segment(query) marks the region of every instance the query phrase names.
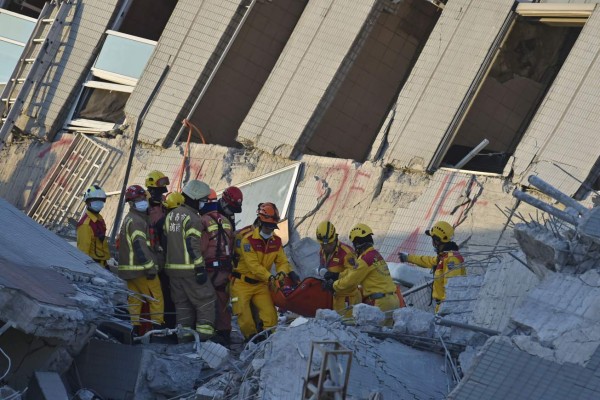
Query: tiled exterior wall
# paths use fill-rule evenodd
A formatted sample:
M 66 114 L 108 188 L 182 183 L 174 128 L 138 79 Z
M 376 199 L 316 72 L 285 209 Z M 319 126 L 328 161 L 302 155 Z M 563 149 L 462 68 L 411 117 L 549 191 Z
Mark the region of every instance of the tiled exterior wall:
M 438 9 L 430 3 L 419 0 L 404 2 L 390 10 L 378 13 L 373 29 L 369 32 L 364 44 L 357 49 L 359 53 L 346 75 L 342 76 L 343 81 L 321 117 L 314 121 L 314 126 L 307 125 L 304 133 L 309 141 L 303 153 L 334 156 L 361 161 L 365 160 L 390 105 L 395 100 L 400 86 L 408 75 L 421 47 L 425 42 L 431 31 L 439 14 Z
M 30 103 L 44 102 L 44 107 L 34 106 L 29 107 L 27 114 L 32 117 L 26 128 L 39 136 L 48 136 L 52 138 L 62 127 L 74 101 L 77 99 L 81 86 L 98 51 L 104 32 L 110 28 L 110 23 L 116 8 L 117 0 L 98 1 L 88 0 L 79 0 L 73 5 L 63 31 L 62 40 L 64 44 L 59 49 L 55 59 L 38 90 L 32 93 Z
M 600 101 L 597 94 L 600 89 L 600 12 L 597 6 L 583 29 L 562 68 L 533 119 L 515 154 L 514 170 L 524 183 L 530 174 L 536 175 L 570 195 L 574 194 L 580 185 L 579 181 L 585 179 L 600 153 L 600 143 L 596 134 L 600 129 L 600 116 L 598 112 Z M 555 165 L 558 165 L 576 178 L 571 177 Z
M 239 145 L 235 141 L 239 128 L 267 79 L 306 5 L 307 0 L 285 0 L 274 2 L 257 2 L 245 23 L 191 119 L 193 123 L 199 127 L 208 143 L 235 147 Z
M 384 159 L 398 168 L 407 167 L 418 169 L 425 169 L 431 160 L 451 121 L 460 106 L 490 47 L 514 2 L 510 0 L 454 0 L 448 2 L 410 76 L 399 95 L 395 120 L 390 131 L 390 147 Z
M 376 2 L 372 0 L 358 0 L 350 2 L 339 0 L 309 1 L 278 62 L 241 127 L 238 136 L 238 141 L 252 145 L 265 151 L 287 157 L 291 155 L 301 134 L 321 100 L 326 93 L 342 62 L 348 53 L 364 22 Z
M 200 91 L 202 82 L 208 77 L 216 60 L 224 48 L 239 18 L 236 12 L 243 0 L 180 0 L 177 5 L 139 82 L 124 109 L 129 120 L 134 123 L 150 95 L 165 67 L 170 64 L 171 69 L 149 110 L 140 134 L 140 140 L 146 143 L 163 144 L 168 135 L 174 136 L 181 126 L 180 119 L 185 117 Z

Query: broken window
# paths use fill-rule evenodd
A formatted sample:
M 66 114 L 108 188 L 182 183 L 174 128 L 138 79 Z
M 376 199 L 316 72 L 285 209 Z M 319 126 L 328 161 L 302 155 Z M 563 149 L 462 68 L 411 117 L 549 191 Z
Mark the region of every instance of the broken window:
M 486 138 L 490 143 L 462 169 L 502 174 L 510 158 L 514 153 L 524 133 L 574 45 L 592 8 L 580 5 L 520 4 L 516 10 L 517 14 L 497 50 L 488 55 L 490 61 L 486 73 L 472 96 L 467 96 L 465 101 L 455 119 L 458 124 L 450 128 L 432 162 L 432 166 L 452 167 Z M 589 11 L 577 11 L 582 8 Z
M 312 133 L 305 130 L 307 141 L 303 153 L 365 161 L 385 119 L 388 111 L 397 98 L 419 55 L 441 13 L 441 8 L 429 2 L 421 0 L 407 0 L 396 4 L 381 1 L 379 13 L 373 26 L 370 20 L 360 34 L 366 37 L 357 57 L 348 70 L 332 102 L 327 104 L 320 104 L 319 108 L 325 110 L 321 113 L 316 112 L 312 122 L 314 129 Z
M 36 23 L 35 19 L 2 9 L 0 9 L 0 94 L 11 76 Z
M 115 125 L 123 123 L 125 118 L 124 107 L 154 49 L 156 42 L 113 31 L 107 31 L 107 36 L 103 46 L 91 70 L 91 79 L 84 83 L 80 96 L 71 112 L 67 126 L 68 130 L 87 132 L 100 132 L 113 129 Z

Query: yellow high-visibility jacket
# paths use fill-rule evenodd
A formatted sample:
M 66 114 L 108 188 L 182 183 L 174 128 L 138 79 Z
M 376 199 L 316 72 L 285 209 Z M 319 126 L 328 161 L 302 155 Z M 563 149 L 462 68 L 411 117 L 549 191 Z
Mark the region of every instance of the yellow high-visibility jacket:
M 327 268 L 328 272 L 340 273 L 339 279 L 343 276 L 352 272 L 358 265 L 355 254 L 350 246 L 338 241 L 338 243 L 334 251 L 327 257 L 321 248 L 320 253 L 320 258 L 321 266 Z M 347 296 L 354 293 L 358 288 L 355 286 L 346 290 L 336 291 L 335 296 Z
M 335 281 L 333 287 L 336 292 L 348 290 L 352 288 L 356 288 L 359 284 L 363 286 L 363 296 L 367 297 L 373 294 L 378 293 L 389 295 L 396 292 L 396 286 L 392 279 L 387 264 L 379 252 L 372 247 L 370 247 L 358 256 L 357 265 L 356 269 L 348 270 L 348 273 L 340 275 L 339 279 Z
M 457 276 L 463 276 L 467 274 L 463 264 L 464 260 L 458 251 L 443 251 L 437 256 L 415 255 L 408 255 L 407 261 L 420 267 L 432 269 L 434 277 L 432 294 L 432 298 L 438 301 L 442 301 L 446 298 L 445 289 L 449 278 Z
M 102 265 L 106 265 L 106 260 L 111 259 L 108 242 L 106 235 L 106 225 L 102 216 L 98 213 L 94 213 L 86 209 L 77 225 L 77 248 Z
M 240 259 L 234 271 L 249 278 L 263 282 L 268 282 L 271 275 L 271 269 L 274 263 L 277 272 L 289 273 L 292 269 L 283 249 L 282 242 L 278 236 L 274 235 L 268 240 L 263 239 L 260 235 L 260 228 L 257 227 L 251 230 L 244 228 L 240 231 L 245 231 L 244 235 L 236 239 L 236 253 L 240 254 Z

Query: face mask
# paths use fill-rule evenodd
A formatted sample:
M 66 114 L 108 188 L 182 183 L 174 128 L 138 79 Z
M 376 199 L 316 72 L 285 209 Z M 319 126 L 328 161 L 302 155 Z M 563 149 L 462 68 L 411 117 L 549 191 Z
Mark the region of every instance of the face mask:
M 104 206 L 104 202 L 102 201 L 97 200 L 95 201 L 91 201 L 88 207 L 91 211 L 98 213 L 102 210 Z
M 146 212 L 149 206 L 149 202 L 147 200 L 143 200 L 141 201 L 135 202 L 134 205 L 135 209 L 141 212 Z
M 200 201 L 199 204 L 198 209 L 201 210 L 206 204 L 206 202 Z
M 260 231 L 260 235 L 263 239 L 267 240 L 271 238 L 273 236 L 273 232 L 272 232 L 268 234 L 264 233 L 265 232 Z

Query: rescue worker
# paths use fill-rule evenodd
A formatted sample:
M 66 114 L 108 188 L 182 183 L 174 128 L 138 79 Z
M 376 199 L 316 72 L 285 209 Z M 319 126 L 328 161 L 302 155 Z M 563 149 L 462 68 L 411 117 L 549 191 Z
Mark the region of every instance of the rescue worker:
M 233 231 L 237 230 L 236 229 L 235 216 L 236 213 L 241 213 L 242 211 L 243 194 L 239 188 L 234 186 L 230 186 L 224 190 L 218 203 L 218 212 L 228 218 L 232 226 Z
M 167 185 L 169 185 L 169 178 L 165 176 L 162 172 L 156 170 L 149 173 L 145 181 L 146 188 L 150 195 L 149 202 L 149 229 L 151 246 L 157 257 L 160 269 L 164 268 L 165 258 L 164 250 L 161 244 L 164 236 L 163 227 L 164 219 L 166 212 L 163 202 L 163 195 L 168 192 Z
M 382 256 L 374 247 L 373 237 L 373 232 L 369 226 L 359 223 L 352 228 L 349 235 L 349 239 L 353 244 L 357 257 L 357 266 L 345 274 L 341 274 L 338 280 L 327 280 L 323 286 L 327 289 L 336 292 L 344 292 L 361 285 L 363 290 L 363 295 L 366 303 L 379 307 L 383 311 L 388 311 L 396 309 L 400 306 L 399 299 L 396 293 L 397 288 L 391 277 L 387 264 Z M 386 323 L 390 323 L 392 319 L 388 318 Z
M 169 328 L 176 328 L 176 310 L 171 295 L 170 280 L 163 266 L 158 275 L 160 280 L 164 298 L 165 310 L 165 325 Z M 160 245 L 165 251 L 167 248 L 167 243 L 166 236 L 164 233 L 164 222 L 167 214 L 171 211 L 184 204 L 184 198 L 182 194 L 178 192 L 170 192 L 165 197 L 163 205 L 166 211 L 165 216 L 157 221 L 156 226 L 160 227 L 160 231 L 163 232 L 160 236 Z
M 327 272 L 322 276 L 326 280 L 337 280 L 341 276 L 350 273 L 357 265 L 356 259 L 352 248 L 339 240 L 335 227 L 330 221 L 323 221 L 317 226 L 316 233 L 316 237 L 321 246 L 319 255 L 320 257 L 320 269 L 325 268 Z M 348 317 L 352 315 L 351 306 L 362 302 L 362 297 L 356 285 L 345 290 L 335 291 L 333 299 L 333 309 L 342 315 Z
M 83 199 L 86 205 L 86 209 L 78 223 L 76 228 L 77 236 L 77 248 L 88 255 L 95 261 L 107 269 L 108 269 L 107 261 L 111 259 L 108 242 L 106 235 L 106 224 L 100 212 L 104 207 L 107 195 L 99 185 L 93 185 L 88 188 L 84 194 Z
M 255 306 L 258 312 L 258 316 L 265 330 L 277 325 L 277 313 L 270 294 L 269 281 L 275 277 L 270 273 L 274 263 L 277 273 L 284 272 L 297 285 L 300 281 L 299 276 L 293 271 L 283 250 L 282 241 L 274 232 L 280 219 L 279 213 L 274 203 L 260 203 L 257 211 L 258 221 L 258 226 L 241 230 L 246 232 L 236 241 L 236 251 L 239 250 L 240 258 L 236 268 L 232 271 L 231 300 L 234 315 L 237 315 L 240 329 L 246 340 L 251 339 L 257 332 L 257 327 L 251 311 L 251 303 Z
M 138 185 L 133 185 L 126 188 L 125 199 L 131 208 L 124 218 L 119 237 L 119 257 L 118 276 L 126 281 L 129 289 L 134 292 L 149 296 L 156 300 L 149 300 L 150 319 L 157 325 L 164 325 L 164 309 L 163 296 L 159 280 L 156 279 L 158 268 L 155 256 L 151 250 L 148 229 L 148 210 L 149 204 L 146 190 Z M 140 316 L 142 309 L 143 300 L 137 296 L 129 296 L 129 310 L 135 334 L 143 334 L 140 330 Z
M 411 263 L 423 268 L 430 268 L 433 276 L 432 300 L 435 301 L 435 312 L 438 312 L 441 304 L 446 298 L 445 288 L 449 278 L 457 276 L 462 276 L 466 275 L 466 270 L 463 264 L 464 259 L 459 252 L 459 247 L 452 239 L 454 235 L 454 228 L 448 222 L 442 221 L 437 221 L 425 234 L 431 237 L 433 246 L 438 256 L 417 255 L 404 253 L 399 253 L 400 261 Z
M 231 343 L 231 314 L 228 308 L 229 300 L 228 286 L 232 269 L 232 263 L 234 232 L 231 223 L 225 216 L 218 212 L 218 202 L 216 192 L 211 189 L 208 201 L 200 211 L 202 224 L 202 251 L 210 281 L 215 291 L 216 299 L 216 311 L 215 320 L 216 336 L 214 340 L 228 347 Z
M 210 189 L 206 183 L 196 180 L 191 180 L 185 186 L 182 191 L 184 203 L 170 212 L 166 218 L 164 227 L 167 238 L 167 255 L 165 269 L 170 279 L 171 289 L 171 295 L 175 305 L 177 325 L 195 330 L 203 340 L 211 338 L 214 334 L 215 304 L 215 294 L 212 285 L 209 281 L 202 252 L 201 234 L 202 226 L 199 211 L 205 204 L 210 193 Z M 194 338 L 190 333 L 178 338 L 184 341 Z
M 158 266 L 158 276 L 163 293 L 165 304 L 165 309 L 168 313 L 166 317 L 169 327 L 174 327 L 173 304 L 171 299 L 168 278 L 164 272 L 165 258 L 165 250 L 162 244 L 164 241 L 164 236 L 163 227 L 166 210 L 163 204 L 163 196 L 168 192 L 167 185 L 170 183 L 168 178 L 161 171 L 153 170 L 147 176 L 145 182 L 146 189 L 149 194 L 149 206 L 148 213 L 149 217 L 148 221 L 149 225 L 149 239 L 152 251 L 155 255 Z M 142 317 L 147 319 L 144 313 L 149 312 L 145 304 L 142 311 Z

